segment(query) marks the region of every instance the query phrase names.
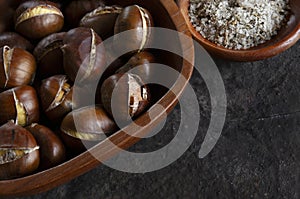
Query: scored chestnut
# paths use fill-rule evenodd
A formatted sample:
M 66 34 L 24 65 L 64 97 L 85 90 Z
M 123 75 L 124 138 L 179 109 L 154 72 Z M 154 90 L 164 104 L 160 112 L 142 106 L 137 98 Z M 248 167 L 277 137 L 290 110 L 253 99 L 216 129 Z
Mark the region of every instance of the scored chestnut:
M 77 151 L 82 151 L 103 140 L 109 135 L 113 133 L 117 130 L 117 127 L 113 120 L 109 118 L 109 117 L 101 106 L 86 106 L 88 107 L 83 107 L 79 109 L 74 110 L 67 115 L 63 120 L 60 127 L 61 133 L 62 138 L 67 146 L 73 150 L 79 152 Z
M 53 76 L 43 80 L 41 85 L 40 88 L 39 92 L 42 108 L 45 114 L 53 123 L 57 123 L 61 121 L 66 114 L 72 110 L 72 90 L 67 78 L 65 75 L 57 75 Z
M 32 51 L 34 47 L 33 46 L 29 41 L 22 36 L 17 33 L 13 32 L 5 32 L 1 34 L 0 35 L 0 47 L 7 46 L 8 46 L 11 48 L 21 48 L 30 52 Z
M 74 28 L 78 26 L 81 19 L 86 13 L 90 12 L 100 6 L 104 6 L 105 5 L 103 0 L 74 0 L 69 3 L 64 11 L 66 20 L 66 24 L 71 28 Z
M 151 42 L 152 38 L 152 32 L 150 28 L 153 26 L 153 20 L 151 15 L 148 10 L 137 5 L 132 5 L 124 8 L 117 18 L 115 23 L 114 32 L 113 43 L 113 47 L 115 51 L 129 52 L 134 51 L 141 51 Z M 118 34 L 124 31 L 128 31 L 129 29 L 130 31 L 124 34 Z
M 64 73 L 63 66 L 63 54 L 61 48 L 63 45 L 63 39 L 65 35 L 65 32 L 61 32 L 59 33 L 55 33 L 48 36 L 43 39 L 39 42 L 35 48 L 33 53 L 36 58 L 38 66 L 37 73 L 37 78 L 42 79 L 53 76 L 53 75 L 62 74 Z
M 113 35 L 115 22 L 117 17 L 122 10 L 122 7 L 114 5 L 112 6 L 101 6 L 97 8 L 83 17 L 80 22 L 80 26 L 85 27 L 91 28 L 104 40 L 109 37 Z
M 9 46 L 5 46 L 0 49 L 0 54 L 1 52 L 2 56 L 0 56 L 0 88 L 5 89 L 23 85 L 30 84 L 33 82 L 35 76 L 36 68 L 36 62 L 34 56 L 28 52 L 20 48 L 10 48 Z
M 58 136 L 51 130 L 45 126 L 35 123 L 25 128 L 33 135 L 36 140 L 38 145 L 40 146 L 39 150 L 40 154 L 40 163 L 39 168 L 42 170 L 50 168 L 59 164 L 64 161 L 66 156 L 65 152 L 65 148 L 62 142 Z
M 33 39 L 39 39 L 51 34 L 57 32 L 61 30 L 64 24 L 64 16 L 60 10 L 54 2 L 46 1 L 35 1 L 33 0 L 29 1 L 25 1 L 24 3 L 20 4 L 15 13 L 15 30 L 28 38 Z
M 151 68 L 151 63 L 155 63 L 155 59 L 154 55 L 149 52 L 145 51 L 141 51 L 132 56 L 127 63 L 116 71 L 116 73 L 124 73 L 129 72 L 137 75 L 142 79 L 145 81 L 151 81 L 151 80 L 154 76 L 155 71 L 154 70 L 152 66 Z
M 146 109 L 150 103 L 150 92 L 148 87 L 143 82 L 139 76 L 134 74 L 126 73 L 124 74 L 116 74 L 111 76 L 104 81 L 101 87 L 101 97 L 102 103 L 106 111 L 112 116 L 119 126 L 124 126 L 128 124 L 132 118 L 136 117 Z
M 40 158 L 39 157 L 39 148 L 33 135 L 24 128 L 16 124 L 15 125 L 13 121 L 9 121 L 0 127 L 0 180 L 10 179 L 20 177 L 31 173 L 37 169 L 39 165 Z
M 30 123 L 38 122 L 39 118 L 39 107 L 38 100 L 36 92 L 34 88 L 26 85 L 27 86 L 21 86 L 10 89 L 0 93 L 0 124 L 3 124 L 10 120 L 15 120 L 17 125 L 26 126 L 32 124 Z
M 87 82 L 91 82 L 98 81 L 99 76 L 103 73 L 105 64 L 105 50 L 103 45 L 101 45 L 102 39 L 97 35 L 93 29 L 83 27 L 79 27 L 71 30 L 67 32 L 63 41 L 64 45 L 62 48 L 63 51 L 64 67 L 65 72 L 71 81 L 75 81 L 76 77 L 79 79 L 78 83 Z

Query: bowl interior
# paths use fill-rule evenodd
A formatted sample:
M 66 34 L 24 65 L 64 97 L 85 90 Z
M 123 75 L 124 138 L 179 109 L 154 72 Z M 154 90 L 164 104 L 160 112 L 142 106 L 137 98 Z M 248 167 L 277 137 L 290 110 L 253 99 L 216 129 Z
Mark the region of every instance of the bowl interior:
M 172 79 L 172 84 L 173 92 L 160 87 L 157 90 L 154 95 L 155 99 L 155 103 L 150 108 L 157 117 L 151 120 L 148 111 L 136 119 L 136 123 L 140 125 L 140 128 L 136 128 L 136 126 L 131 124 L 120 130 L 107 139 L 96 145 L 88 151 L 80 154 L 55 167 L 20 178 L 0 181 L 0 196 L 19 196 L 30 195 L 48 190 L 69 181 L 74 178 L 84 173 L 97 166 L 103 161 L 115 154 L 122 148 L 127 148 L 140 140 L 139 137 L 148 133 L 164 118 L 165 113 L 155 109 L 156 104 L 163 107 L 168 114 L 178 102 L 178 98 L 183 91 L 191 76 L 193 69 L 192 63 L 189 63 L 176 55 L 166 51 L 155 51 L 155 55 L 157 56 L 161 63 L 171 67 L 180 73 L 185 79 L 185 81 L 180 80 L 176 77 Z M 190 35 L 184 19 L 174 1 L 170 0 L 155 0 L 151 1 L 135 0 L 111 0 L 110 4 L 118 4 L 122 6 L 137 4 L 149 10 L 154 19 L 155 26 L 176 30 Z M 180 50 L 185 58 L 191 62 L 194 60 L 194 52 L 192 38 L 183 41 L 179 36 L 166 43 L 174 48 L 174 46 Z M 124 132 L 129 132 L 136 137 L 130 136 Z M 112 141 L 115 145 L 111 145 Z
M 233 50 L 225 48 L 226 47 L 219 46 L 212 42 L 206 39 L 199 33 L 195 29 L 191 23 L 188 12 L 189 10 L 189 0 L 178 0 L 178 4 L 183 15 L 187 23 L 189 29 L 194 38 L 209 52 L 214 55 L 225 59 L 229 59 L 235 61 L 254 61 L 263 59 L 274 56 L 282 52 L 290 47 L 297 42 L 300 38 L 300 1 L 296 0 L 290 0 L 291 13 L 288 17 L 288 21 L 278 32 L 272 39 L 266 42 L 255 47 L 250 48 L 245 50 Z

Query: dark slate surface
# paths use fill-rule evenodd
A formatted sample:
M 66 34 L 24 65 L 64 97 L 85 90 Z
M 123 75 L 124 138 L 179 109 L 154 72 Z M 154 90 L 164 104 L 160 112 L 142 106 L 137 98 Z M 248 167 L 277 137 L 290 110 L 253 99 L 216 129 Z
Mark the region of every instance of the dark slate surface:
M 300 50 L 300 41 L 295 46 L 275 57 L 257 62 L 239 63 L 220 60 L 215 61 L 222 75 L 225 84 L 228 103 L 228 108 L 225 126 L 219 141 L 211 153 L 203 159 L 198 159 L 198 152 L 209 124 L 210 105 L 209 96 L 205 85 L 199 74 L 195 73 L 190 81 L 197 95 L 201 110 L 201 120 L 197 136 L 193 143 L 183 156 L 167 167 L 154 172 L 143 174 L 133 174 L 116 171 L 105 166 L 101 166 L 75 179 L 68 183 L 42 194 L 25 198 L 37 199 L 42 198 L 142 198 L 272 198 L 300 199 Z M 169 117 L 162 133 L 149 140 L 143 141 L 132 147 L 131 150 L 143 151 L 150 151 L 161 147 L 168 143 L 174 136 L 180 120 L 180 108 L 178 105 Z

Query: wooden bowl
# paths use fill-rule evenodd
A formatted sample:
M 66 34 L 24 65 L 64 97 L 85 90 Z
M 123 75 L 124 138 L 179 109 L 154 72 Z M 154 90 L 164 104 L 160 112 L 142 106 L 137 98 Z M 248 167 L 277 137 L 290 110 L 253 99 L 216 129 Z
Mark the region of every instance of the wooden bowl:
M 215 56 L 226 59 L 237 61 L 253 61 L 260 60 L 274 56 L 284 51 L 289 48 L 293 45 L 299 40 L 300 36 L 300 0 L 290 0 L 291 11 L 291 15 L 288 22 L 286 26 L 281 29 L 278 34 L 268 41 L 255 47 L 243 50 L 233 50 L 217 45 L 201 36 L 201 34 L 197 32 L 191 23 L 190 18 L 188 13 L 189 7 L 189 0 L 178 0 L 178 5 L 185 19 L 189 29 L 192 35 L 195 39 L 198 42 L 210 53 Z
M 151 108 L 157 117 L 151 120 L 150 121 L 148 111 L 135 120 L 142 127 L 138 129 L 131 125 L 126 126 L 125 128 L 117 132 L 109 138 L 116 146 L 112 147 L 109 143 L 108 139 L 98 144 L 89 150 L 53 168 L 20 178 L 0 181 L 0 196 L 19 196 L 30 195 L 46 191 L 67 182 L 76 177 L 83 174 L 101 164 L 100 161 L 103 161 L 109 158 L 118 152 L 119 148 L 128 148 L 138 141 L 140 136 L 147 134 L 152 129 L 163 119 L 165 114 L 159 111 L 153 110 L 153 107 L 157 105 L 165 107 L 168 114 L 178 102 L 178 96 L 180 96 L 188 82 L 191 76 L 193 69 L 192 63 L 188 63 L 187 60 L 194 61 L 194 51 L 192 39 L 184 20 L 175 2 L 171 0 L 154 0 L 150 1 L 138 0 L 120 0 L 118 1 L 112 1 L 111 3 L 117 3 L 123 6 L 137 4 L 149 10 L 152 15 L 157 26 L 171 29 L 186 33 L 190 39 L 183 41 L 178 38 L 177 44 L 186 59 L 178 58 L 178 56 L 169 55 L 165 60 L 167 60 L 169 66 L 171 66 L 178 71 L 186 78 L 186 82 L 178 79 L 174 81 L 173 88 L 173 92 L 168 91 L 164 91 L 153 106 Z M 135 136 L 134 138 L 123 132 L 128 132 Z

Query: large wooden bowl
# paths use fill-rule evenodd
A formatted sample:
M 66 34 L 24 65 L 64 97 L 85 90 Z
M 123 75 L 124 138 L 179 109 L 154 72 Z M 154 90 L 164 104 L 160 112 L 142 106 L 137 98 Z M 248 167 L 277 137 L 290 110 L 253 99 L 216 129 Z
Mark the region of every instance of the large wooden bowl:
M 188 15 L 190 0 L 177 0 L 180 9 L 186 21 L 190 31 L 195 40 L 201 44 L 206 50 L 215 56 L 230 60 L 239 61 L 253 61 L 260 60 L 274 56 L 284 51 L 289 48 L 297 42 L 300 38 L 300 0 L 290 0 L 291 11 L 291 15 L 287 24 L 287 25 L 282 28 L 277 35 L 267 42 L 264 43 L 246 50 L 231 50 L 221 46 L 219 46 L 212 42 L 204 38 L 200 33 L 196 31 L 192 24 L 191 25 L 189 14 Z
M 24 177 L 16 179 L 0 181 L 0 198 L 4 196 L 19 196 L 30 195 L 46 191 L 69 181 L 101 164 L 101 162 L 109 158 L 118 152 L 119 148 L 128 148 L 138 141 L 140 136 L 147 134 L 152 129 L 164 118 L 165 113 L 152 109 L 157 105 L 162 106 L 166 109 L 167 113 L 171 111 L 178 102 L 178 96 L 180 96 L 188 82 L 191 76 L 193 69 L 193 65 L 181 58 L 170 54 L 164 58 L 165 62 L 170 66 L 175 69 L 187 79 L 184 81 L 178 79 L 174 81 L 173 88 L 173 92 L 165 91 L 157 96 L 157 102 L 149 109 L 154 111 L 156 117 L 150 121 L 148 113 L 147 112 L 139 117 L 136 122 L 142 127 L 137 129 L 134 125 L 129 125 L 108 138 L 117 145 L 112 148 L 107 139 L 87 151 L 53 168 Z M 183 41 L 179 39 L 170 45 L 178 45 L 186 60 L 194 61 L 194 52 L 193 43 L 184 19 L 174 1 L 170 0 L 153 0 L 149 1 L 141 0 L 120 0 L 118 1 L 112 1 L 112 4 L 116 2 L 122 6 L 134 4 L 137 4 L 144 7 L 149 10 L 152 15 L 157 26 L 176 30 L 187 34 L 190 39 Z M 125 133 L 125 130 L 136 137 L 132 137 Z

